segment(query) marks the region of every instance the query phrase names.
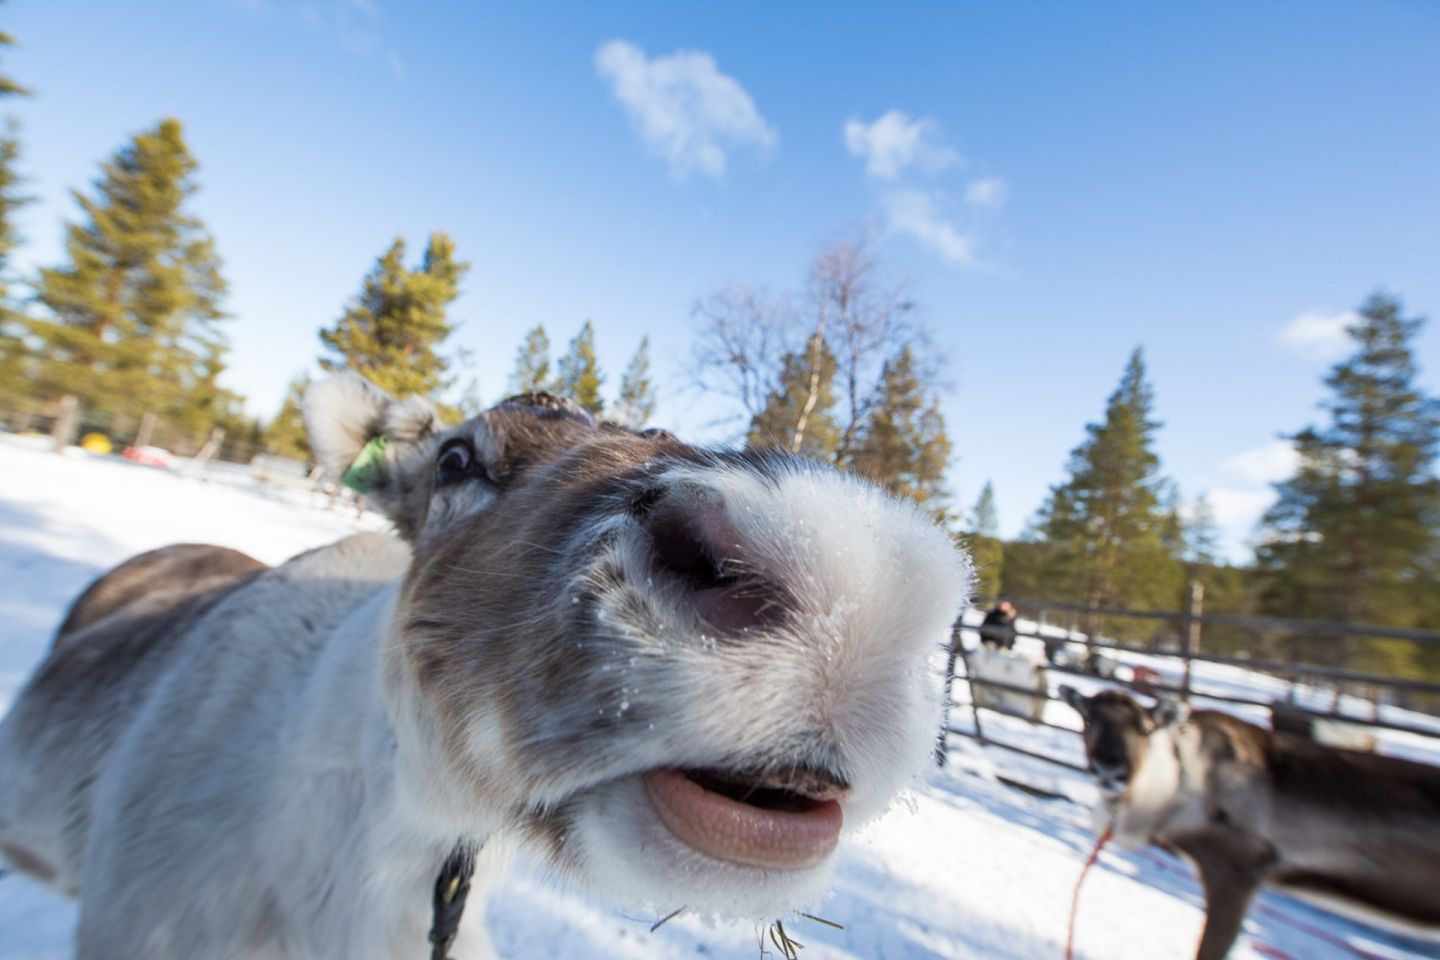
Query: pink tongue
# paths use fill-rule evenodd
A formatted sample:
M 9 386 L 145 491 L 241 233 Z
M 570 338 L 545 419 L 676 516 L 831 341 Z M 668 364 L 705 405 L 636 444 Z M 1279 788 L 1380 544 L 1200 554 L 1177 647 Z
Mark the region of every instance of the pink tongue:
M 752 866 L 796 869 L 812 866 L 824 860 L 837 845 L 843 817 L 839 803 L 833 799 L 817 802 L 812 809 L 798 812 L 766 809 L 742 803 L 706 789 L 675 770 L 655 770 L 644 775 L 644 783 L 653 806 L 666 826 L 685 843 L 710 856 Z

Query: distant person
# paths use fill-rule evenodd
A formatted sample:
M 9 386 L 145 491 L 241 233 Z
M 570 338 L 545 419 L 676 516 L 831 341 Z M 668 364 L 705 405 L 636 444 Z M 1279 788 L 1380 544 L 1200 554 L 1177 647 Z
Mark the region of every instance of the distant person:
M 990 649 L 1009 650 L 1014 646 L 1016 634 L 1014 624 L 1017 614 L 1016 607 L 1007 599 L 1001 598 L 985 616 L 979 628 L 981 643 Z

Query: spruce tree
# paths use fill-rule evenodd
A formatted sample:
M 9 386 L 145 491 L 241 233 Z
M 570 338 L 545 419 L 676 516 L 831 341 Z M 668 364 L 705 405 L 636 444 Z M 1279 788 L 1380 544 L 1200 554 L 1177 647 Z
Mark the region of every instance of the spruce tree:
M 39 272 L 38 299 L 52 317 L 27 321 L 32 333 L 44 342 L 44 352 L 37 365 L 36 392 L 47 398 L 68 393 L 79 395 L 89 415 L 133 421 L 150 410 L 169 420 L 193 424 L 221 399 L 216 381 L 227 345 L 217 326 L 227 317 L 220 306 L 226 290 L 214 244 L 199 220 L 184 209 L 195 190 L 196 163 L 185 144 L 180 123 L 172 118 L 137 136 L 104 165 L 93 196 L 74 192 L 86 222 L 68 225 L 66 239 L 67 265 Z
M 517 353 L 516 365 L 509 381 L 508 388 L 511 395 L 552 390 L 554 386 L 551 375 L 550 344 L 548 336 L 543 325 L 538 325 L 527 333 Z
M 1276 485 L 1278 499 L 1264 517 L 1257 563 L 1267 576 L 1262 601 L 1268 612 L 1300 617 L 1403 626 L 1439 626 L 1427 619 L 1433 585 L 1431 559 L 1440 549 L 1440 483 L 1433 474 L 1437 445 L 1440 440 L 1440 404 L 1419 388 L 1412 344 L 1424 320 L 1404 317 L 1399 300 L 1377 292 L 1366 301 L 1356 322 L 1347 329 L 1355 351 L 1333 368 L 1324 381 L 1332 394 L 1321 406 L 1329 416 L 1329 425 L 1308 427 L 1292 437 L 1300 459 L 1294 477 Z
M 593 324 L 587 319 L 579 333 L 571 342 L 567 353 L 560 359 L 557 383 L 558 392 L 574 401 L 589 412 L 598 416 L 603 412 L 604 403 L 600 391 L 605 378 L 599 369 L 595 353 Z
M 1207 496 L 1201 495 L 1194 502 L 1188 518 L 1184 526 L 1184 559 L 1192 565 L 1203 566 L 1216 564 L 1219 553 L 1219 543 L 1220 535 L 1213 509 Z
M 656 405 L 655 388 L 649 373 L 648 336 L 644 336 L 622 376 L 615 418 L 619 422 L 634 429 L 643 428 L 654 415 Z
M 999 523 L 992 483 L 987 479 L 969 515 L 966 534 L 962 539 L 970 554 L 976 570 L 975 593 L 980 596 L 992 597 L 1000 594 L 1004 571 L 1006 547 L 999 538 Z
M 8 75 L 0 73 L 0 97 L 9 96 L 23 96 L 28 95 L 32 92 L 21 85 Z M 16 41 L 12 35 L 7 32 L 0 31 L 0 54 L 6 48 L 16 46 Z
M 307 461 L 311 459 L 307 430 L 303 415 L 303 397 L 311 382 L 308 374 L 303 373 L 293 377 L 288 386 L 285 398 L 279 411 L 264 427 L 260 442 L 267 453 Z
M 19 396 L 29 394 L 31 376 L 24 340 L 25 327 L 19 306 L 10 288 L 12 280 L 10 258 L 20 241 L 14 223 L 15 211 L 33 199 L 17 192 L 21 180 L 17 168 L 20 152 L 17 123 L 9 118 L 4 133 L 0 135 L 0 395 Z M 0 97 L 26 95 L 30 92 L 6 75 L 0 73 Z M 0 30 L 0 51 L 15 44 L 14 37 Z
M 21 178 L 17 170 L 20 148 L 16 126 L 12 120 L 0 138 L 0 394 L 14 397 L 28 394 L 31 388 L 28 352 L 23 339 L 26 329 L 23 312 L 12 285 L 11 257 L 21 241 L 14 223 L 16 211 L 33 200 L 19 192 Z
M 319 331 L 320 340 L 333 356 L 321 356 L 320 364 L 326 371 L 355 370 L 392 395 L 433 397 L 451 386 L 445 375 L 451 363 L 439 351 L 456 327 L 447 318 L 447 308 L 458 297 L 460 282 L 470 266 L 456 259 L 454 241 L 442 232 L 432 233 L 419 265 L 412 269 L 405 265 L 405 241 L 397 237 L 363 281 L 362 290 L 331 329 Z
M 840 430 L 834 419 L 835 396 L 833 391 L 836 363 L 834 356 L 819 332 L 814 332 L 801 350 L 784 354 L 775 387 L 768 394 L 764 407 L 752 418 L 747 435 L 747 446 L 753 449 L 777 448 L 826 461 L 832 459 L 839 444 Z
M 456 351 L 457 380 L 463 378 L 463 383 L 453 407 L 456 421 L 468 421 L 483 412 L 486 406 L 482 397 L 480 382 L 475 363 L 475 350 L 461 346 Z
M 917 371 L 914 353 L 907 343 L 883 367 L 875 400 L 861 428 L 852 465 L 855 470 L 879 483 L 892 493 L 910 498 L 941 513 L 947 496 L 943 483 L 944 472 L 952 450 L 935 397 L 929 395 Z
M 974 533 L 993 538 L 999 536 L 999 523 L 992 481 L 986 480 L 971 512 L 970 521 L 970 530 Z
M 1172 608 L 1183 576 L 1171 546 L 1175 532 L 1173 511 L 1164 502 L 1167 490 L 1152 443 L 1160 424 L 1152 418 L 1153 391 L 1146 379 L 1142 352 L 1137 348 L 1129 360 L 1119 385 L 1109 398 L 1103 422 L 1086 426 L 1088 437 L 1070 456 L 1067 481 L 1053 487 L 1034 528 L 1046 543 L 1044 580 L 1051 595 L 1095 606 L 1127 605 Z

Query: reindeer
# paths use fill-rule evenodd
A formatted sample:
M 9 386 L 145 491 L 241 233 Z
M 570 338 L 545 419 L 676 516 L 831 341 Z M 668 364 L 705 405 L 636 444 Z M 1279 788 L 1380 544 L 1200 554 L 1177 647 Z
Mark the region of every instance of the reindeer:
M 147 554 L 104 576 L 78 600 L 50 652 L 0 725 L 0 851 L 12 866 L 81 901 L 75 951 L 79 960 L 195 958 L 394 958 L 492 955 L 476 908 L 455 926 L 455 892 L 494 884 L 504 848 L 527 844 L 564 877 L 655 910 L 768 920 L 823 893 L 841 833 L 877 816 L 927 762 L 939 713 L 937 655 L 967 595 L 969 562 L 919 509 L 858 480 L 791 456 L 699 450 L 662 431 L 635 432 L 597 421 L 572 404 L 541 393 L 514 398 L 451 430 L 420 400 L 396 401 L 353 374 L 312 387 L 305 410 L 316 457 L 391 517 L 398 535 L 360 534 L 270 568 L 228 549 L 190 545 Z
M 1060 696 L 1083 717 L 1086 758 L 1103 791 L 1103 815 L 1120 843 L 1133 847 L 1154 844 L 1189 859 L 1199 874 L 1206 900 L 1206 920 L 1196 960 L 1222 960 L 1235 942 L 1252 897 L 1263 883 L 1361 919 L 1376 919 L 1425 937 L 1440 931 L 1440 768 L 1388 757 L 1323 746 L 1295 736 L 1271 732 L 1219 711 L 1191 711 L 1181 703 L 1164 699 L 1149 711 L 1120 690 L 1106 690 L 1090 698 L 1062 685 Z

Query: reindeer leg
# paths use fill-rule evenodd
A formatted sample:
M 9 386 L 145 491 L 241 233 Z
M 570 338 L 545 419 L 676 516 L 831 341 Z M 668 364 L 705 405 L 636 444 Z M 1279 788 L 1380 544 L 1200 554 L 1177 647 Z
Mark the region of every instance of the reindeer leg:
M 1232 830 L 1212 829 L 1171 839 L 1173 847 L 1190 859 L 1198 872 L 1206 897 L 1206 919 L 1195 960 L 1223 960 L 1238 937 L 1251 900 L 1263 881 L 1267 867 L 1273 860 L 1273 852 L 1263 842 Z

